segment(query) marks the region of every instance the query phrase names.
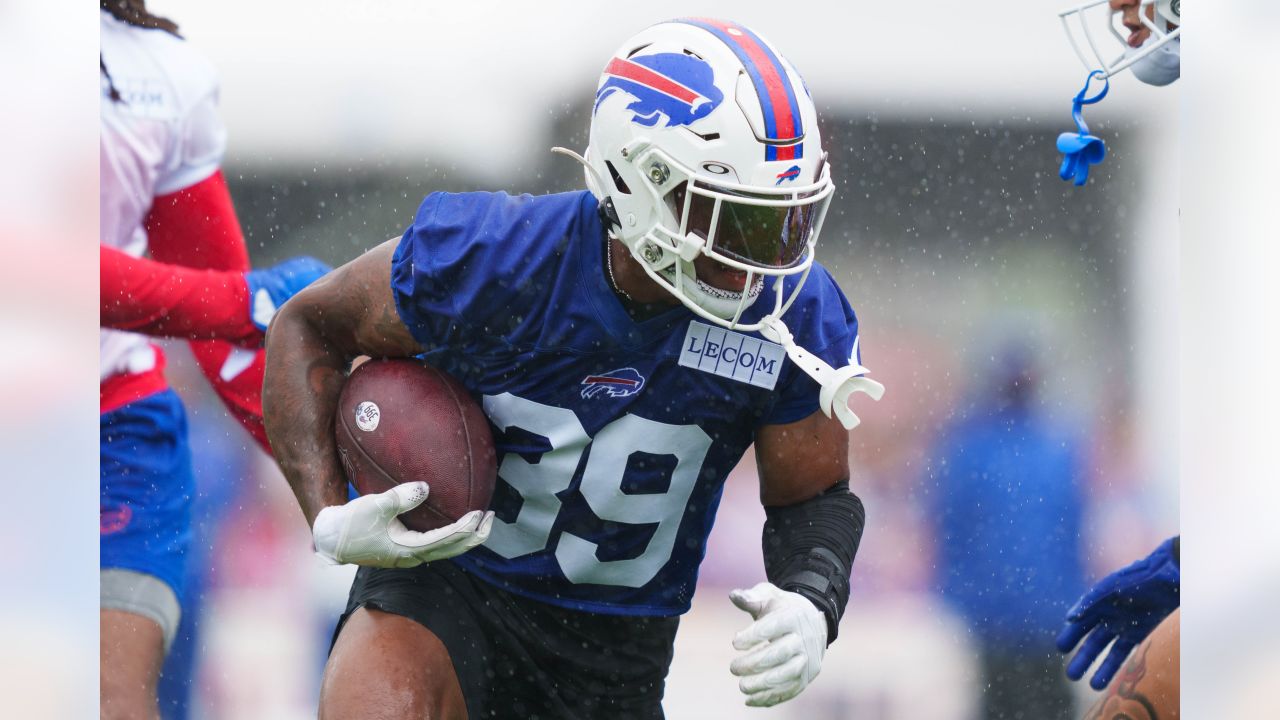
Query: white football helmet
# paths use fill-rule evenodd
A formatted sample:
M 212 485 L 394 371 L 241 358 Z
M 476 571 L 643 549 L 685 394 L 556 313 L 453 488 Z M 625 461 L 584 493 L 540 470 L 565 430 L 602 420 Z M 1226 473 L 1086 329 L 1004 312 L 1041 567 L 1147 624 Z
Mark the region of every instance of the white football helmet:
M 1111 11 L 1109 0 L 1091 0 L 1059 12 L 1061 22 L 1074 51 L 1088 70 L 1102 70 L 1108 78 L 1147 59 L 1157 53 L 1175 49 L 1181 35 L 1180 0 L 1140 0 L 1139 16 L 1142 23 L 1151 33 L 1150 38 L 1138 49 L 1130 48 L 1127 41 L 1128 30 L 1120 23 L 1121 11 Z M 1111 37 L 1095 38 L 1095 33 L 1104 23 Z
M 814 246 L 834 187 L 818 133 L 816 109 L 799 75 L 776 50 L 752 30 L 732 22 L 698 18 L 668 21 L 648 28 L 626 42 L 607 63 L 599 83 L 590 127 L 588 187 L 618 222 L 609 232 L 624 243 L 649 275 L 695 313 L 718 324 L 738 330 L 759 330 L 760 323 L 739 324 L 742 313 L 763 292 L 765 278 L 772 280 L 773 315 L 780 316 L 798 293 L 814 259 Z M 698 279 L 693 262 L 701 254 L 746 275 L 745 292 L 724 291 Z M 802 275 L 785 299 L 782 276 Z
M 816 109 L 799 74 L 768 42 L 742 24 L 705 18 L 688 18 L 659 23 L 630 38 L 607 63 L 596 91 L 585 164 L 587 184 L 608 218 L 610 236 L 621 241 L 648 275 L 697 315 L 729 329 L 758 333 L 784 347 L 789 357 L 820 385 L 819 407 L 851 429 L 859 423 L 847 400 L 853 392 L 864 392 L 879 400 L 884 387 L 864 376 L 868 371 L 856 362 L 857 350 L 848 364 L 836 369 L 797 345 L 780 317 L 797 297 L 812 266 L 816 243 L 834 187 L 818 130 Z M 742 292 L 720 289 L 698 278 L 694 262 L 702 255 L 746 276 Z M 773 307 L 756 323 L 741 323 L 743 312 L 762 295 L 773 297 Z M 785 292 L 785 277 L 799 275 L 789 295 Z

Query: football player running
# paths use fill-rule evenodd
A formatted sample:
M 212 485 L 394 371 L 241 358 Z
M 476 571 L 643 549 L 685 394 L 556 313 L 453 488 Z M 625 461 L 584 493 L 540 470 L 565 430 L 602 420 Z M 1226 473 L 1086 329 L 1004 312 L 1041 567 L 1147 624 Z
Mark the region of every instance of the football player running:
M 182 614 L 186 551 L 191 541 L 192 470 L 183 405 L 164 378 L 164 353 L 137 332 L 204 339 L 192 344 L 197 358 L 233 414 L 259 438 L 266 438 L 259 419 L 261 360 L 245 349 L 246 362 L 226 363 L 236 349 L 228 340 L 256 346 L 274 308 L 327 269 L 317 261 L 299 258 L 269 270 L 249 271 L 245 244 L 219 166 L 226 138 L 217 114 L 217 81 L 212 67 L 179 37 L 175 23 L 148 13 L 142 0 L 101 0 L 101 73 L 100 234 L 101 250 L 100 429 L 100 705 L 102 717 L 139 718 L 158 717 L 156 691 L 161 666 Z M 217 270 L 196 270 L 140 258 L 147 251 L 157 260 Z
M 1179 717 L 1179 639 L 1180 537 L 1168 539 L 1147 557 L 1106 577 L 1090 590 L 1068 612 L 1067 623 L 1057 639 L 1059 649 L 1066 654 L 1081 645 L 1066 669 L 1071 680 L 1080 680 L 1095 660 L 1111 647 L 1089 683 L 1097 690 L 1108 690 L 1086 716 L 1091 719 L 1140 718 L 1163 720 Z M 1075 51 L 1089 71 L 1101 70 L 1108 78 L 1128 68 L 1143 83 L 1164 86 L 1180 77 L 1180 0 L 1095 0 L 1059 13 Z M 1092 28 L 1104 11 L 1112 40 L 1104 42 L 1094 38 Z M 1119 672 L 1120 681 L 1111 684 Z
M 311 528 L 317 553 L 332 561 L 361 563 L 325 669 L 320 702 L 321 718 L 658 717 L 679 615 L 687 611 L 727 473 L 754 442 L 766 519 L 763 542 L 767 578 L 729 598 L 751 618 L 731 641 L 741 653 L 730 665 L 749 706 L 771 706 L 796 696 L 818 675 L 825 649 L 836 638 L 865 514 L 849 487 L 847 431 L 859 422 L 846 405 L 851 392 L 882 393 L 859 363 L 858 320 L 828 271 L 814 261 L 815 244 L 834 186 L 818 132 L 815 106 L 795 69 L 756 32 L 729 21 L 686 19 L 657 24 L 632 37 L 608 61 L 596 92 L 585 164 L 587 190 L 535 197 L 497 193 L 431 194 L 407 230 L 296 295 L 268 331 L 264 403 L 267 434 Z M 492 511 L 474 513 L 431 533 L 409 532 L 395 516 L 422 501 L 431 489 L 417 482 L 347 502 L 347 483 L 335 451 L 333 425 L 337 398 L 352 358 L 420 356 L 458 378 L 479 399 L 495 430 L 500 469 Z

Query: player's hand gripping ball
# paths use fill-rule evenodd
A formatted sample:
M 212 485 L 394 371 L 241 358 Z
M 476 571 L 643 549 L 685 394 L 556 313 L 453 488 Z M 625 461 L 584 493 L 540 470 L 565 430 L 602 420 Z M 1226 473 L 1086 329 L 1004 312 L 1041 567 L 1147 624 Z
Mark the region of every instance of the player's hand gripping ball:
M 496 461 L 490 429 L 482 411 L 455 379 L 416 360 L 368 361 L 353 372 L 341 393 L 335 431 L 342 465 L 361 496 L 344 505 L 325 508 L 317 516 L 312 530 L 317 552 L 329 561 L 383 567 L 408 567 L 460 554 L 486 541 L 494 518 L 487 509 L 496 479 Z
M 453 557 L 481 544 L 487 539 L 493 522 L 494 513 L 479 510 L 471 511 L 454 523 L 426 532 L 409 530 L 397 516 L 419 506 L 428 496 L 428 486 L 423 481 L 398 485 L 382 493 L 361 496 L 343 505 L 326 507 L 317 515 L 313 527 L 313 538 L 317 554 L 327 561 L 336 564 L 348 563 L 383 568 L 409 568 L 428 562 Z
M 430 489 L 428 497 L 401 518 L 408 528 L 424 532 L 454 523 L 470 511 L 487 510 L 496 480 L 496 456 L 487 418 L 460 382 L 439 370 L 412 358 L 367 361 L 352 372 L 340 395 L 335 428 L 338 451 L 347 476 L 361 495 L 379 494 L 401 483 L 426 482 Z

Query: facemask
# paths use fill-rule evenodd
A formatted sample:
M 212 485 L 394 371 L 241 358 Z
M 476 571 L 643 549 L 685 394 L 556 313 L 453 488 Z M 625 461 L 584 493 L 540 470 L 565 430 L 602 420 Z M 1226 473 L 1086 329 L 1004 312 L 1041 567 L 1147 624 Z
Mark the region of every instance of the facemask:
M 1165 86 L 1180 78 L 1180 38 L 1175 38 L 1149 54 L 1133 63 L 1130 67 L 1135 77 L 1145 83 L 1156 86 Z M 1126 55 L 1131 56 L 1141 51 L 1143 47 L 1126 49 Z M 1154 37 L 1148 39 L 1144 46 L 1156 39 Z

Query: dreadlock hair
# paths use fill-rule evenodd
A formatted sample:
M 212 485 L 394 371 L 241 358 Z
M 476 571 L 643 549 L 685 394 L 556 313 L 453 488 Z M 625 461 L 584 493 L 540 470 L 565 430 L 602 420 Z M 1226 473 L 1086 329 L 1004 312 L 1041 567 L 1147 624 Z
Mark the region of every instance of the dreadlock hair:
M 137 27 L 161 30 L 181 39 L 177 24 L 170 20 L 150 13 L 145 6 L 145 0 L 100 0 L 100 9 L 109 13 L 118 20 Z M 115 85 L 100 53 L 100 73 L 107 80 L 110 99 L 114 102 L 125 102 Z
M 180 38 L 177 24 L 168 19 L 151 14 L 145 7 L 145 0 L 100 0 L 100 8 L 122 22 L 142 28 L 162 30 Z
M 125 102 L 121 94 L 116 87 L 110 74 L 100 53 L 100 71 L 102 76 L 106 81 L 108 85 L 108 95 L 112 102 Z

